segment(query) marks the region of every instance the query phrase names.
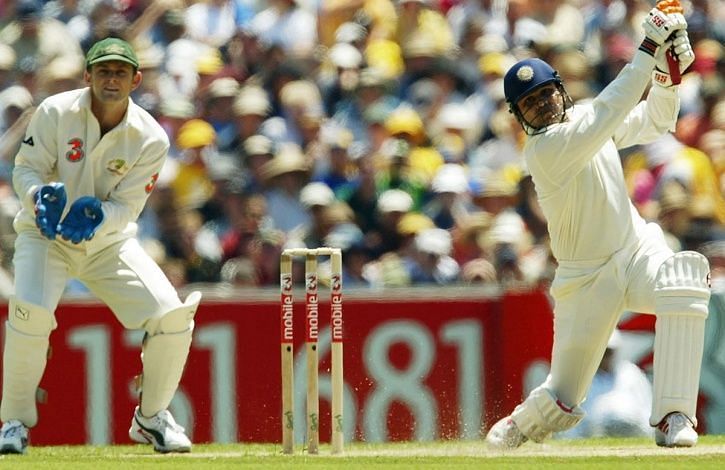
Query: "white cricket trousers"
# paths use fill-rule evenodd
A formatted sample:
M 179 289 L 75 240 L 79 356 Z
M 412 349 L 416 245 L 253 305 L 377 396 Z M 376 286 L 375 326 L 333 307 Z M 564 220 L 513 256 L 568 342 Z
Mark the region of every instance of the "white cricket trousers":
M 45 307 L 50 313 L 54 312 L 62 295 L 67 282 L 71 278 L 76 278 L 83 282 L 91 292 L 109 307 L 124 327 L 131 329 L 142 329 L 149 319 L 158 318 L 183 305 L 176 291 L 157 264 L 142 248 L 136 239 L 132 238 L 117 242 L 92 255 L 87 255 L 82 247 L 67 243 L 50 241 L 35 231 L 23 231 L 16 238 L 14 259 L 15 271 L 15 295 L 17 299 Z
M 673 253 L 666 243 L 660 227 L 648 223 L 645 235 L 636 243 L 605 260 L 560 262 L 551 289 L 554 302 L 554 336 L 550 375 L 547 379 L 547 386 L 564 405 L 572 407 L 578 405 L 584 400 L 610 337 L 623 311 L 655 314 L 655 279 L 659 268 Z

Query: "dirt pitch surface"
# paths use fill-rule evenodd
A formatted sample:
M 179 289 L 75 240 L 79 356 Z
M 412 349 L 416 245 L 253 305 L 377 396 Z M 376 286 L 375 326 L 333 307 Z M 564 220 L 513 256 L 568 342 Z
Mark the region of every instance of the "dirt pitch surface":
M 640 457 L 711 456 L 725 459 L 725 444 L 703 444 L 690 448 L 661 448 L 648 441 L 635 440 L 631 443 L 620 440 L 609 442 L 605 438 L 588 445 L 585 441 L 557 441 L 541 444 L 527 443 L 518 449 L 507 451 L 490 450 L 483 442 L 408 443 L 386 444 L 350 444 L 342 455 L 334 456 L 324 446 L 318 456 L 310 456 L 298 446 L 294 454 L 288 457 L 338 458 L 373 457 L 407 458 L 428 457 L 462 457 L 492 459 L 500 458 L 528 460 L 538 458 L 578 459 L 588 457 Z M 242 443 L 238 451 L 231 446 L 219 451 L 196 451 L 186 454 L 151 454 L 159 458 L 197 459 L 267 457 L 281 455 L 277 446 L 270 452 L 270 448 L 246 447 Z M 148 454 L 129 453 L 122 456 L 131 459 L 140 457 L 149 458 Z

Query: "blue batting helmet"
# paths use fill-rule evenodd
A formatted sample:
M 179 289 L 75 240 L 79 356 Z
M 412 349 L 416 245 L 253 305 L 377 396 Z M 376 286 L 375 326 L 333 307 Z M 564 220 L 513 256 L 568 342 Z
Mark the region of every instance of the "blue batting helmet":
M 515 107 L 516 102 L 523 96 L 533 90 L 548 83 L 555 82 L 561 85 L 561 80 L 557 72 L 548 64 L 542 60 L 537 58 L 528 58 L 520 61 L 509 69 L 504 78 L 504 88 L 506 101 L 511 105 Z

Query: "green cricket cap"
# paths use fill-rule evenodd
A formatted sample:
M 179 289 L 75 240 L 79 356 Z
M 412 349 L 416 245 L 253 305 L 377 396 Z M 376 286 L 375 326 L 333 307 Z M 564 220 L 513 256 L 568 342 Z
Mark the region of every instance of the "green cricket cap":
M 139 68 L 139 62 L 136 53 L 128 42 L 118 38 L 111 37 L 102 40 L 95 43 L 88 52 L 86 58 L 86 68 L 98 63 L 113 60 L 125 62 L 131 64 L 135 68 Z

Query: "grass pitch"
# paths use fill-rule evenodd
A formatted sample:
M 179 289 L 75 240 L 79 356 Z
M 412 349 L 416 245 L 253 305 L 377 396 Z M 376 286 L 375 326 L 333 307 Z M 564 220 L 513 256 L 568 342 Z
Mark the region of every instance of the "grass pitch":
M 10 455 L 0 456 L 0 468 L 17 469 L 222 469 L 232 468 L 273 469 L 369 469 L 373 468 L 398 469 L 441 469 L 522 468 L 551 469 L 564 467 L 581 469 L 618 467 L 630 469 L 673 468 L 725 469 L 725 436 L 701 436 L 698 446 L 688 449 L 665 449 L 656 447 L 650 439 L 593 439 L 570 441 L 550 441 L 544 444 L 525 443 L 519 450 L 502 453 L 490 451 L 482 442 L 473 441 L 419 442 L 375 444 L 355 443 L 348 444 L 343 455 L 330 455 L 328 446 L 322 444 L 319 455 L 308 455 L 298 447 L 295 455 L 282 455 L 280 444 L 195 444 L 191 454 L 157 454 L 148 446 L 71 446 L 31 447 L 26 455 L 18 456 Z

